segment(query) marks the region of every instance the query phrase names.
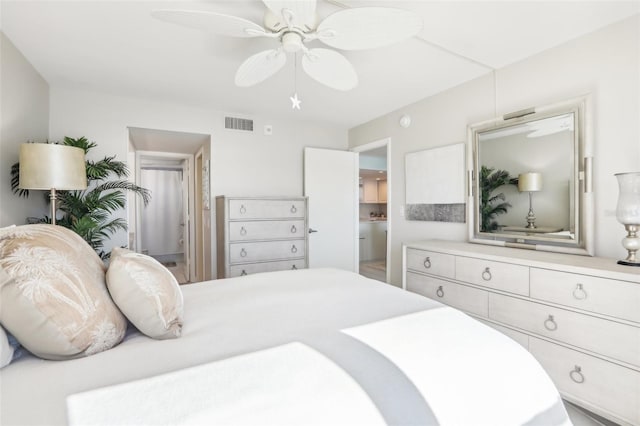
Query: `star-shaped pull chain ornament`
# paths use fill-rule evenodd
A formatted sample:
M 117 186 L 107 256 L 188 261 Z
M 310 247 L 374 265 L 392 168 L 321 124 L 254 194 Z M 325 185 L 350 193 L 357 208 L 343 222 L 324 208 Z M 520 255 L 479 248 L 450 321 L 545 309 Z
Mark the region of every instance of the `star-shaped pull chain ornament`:
M 290 97 L 290 99 L 292 103 L 292 109 L 295 110 L 297 109 L 300 110 L 301 101 L 298 97 L 297 90 L 297 53 L 295 53 L 294 56 L 294 95 Z
M 290 99 L 292 103 L 292 109 L 296 109 L 300 110 L 301 109 L 300 107 L 301 101 L 298 97 L 297 93 L 294 93 L 294 94 Z

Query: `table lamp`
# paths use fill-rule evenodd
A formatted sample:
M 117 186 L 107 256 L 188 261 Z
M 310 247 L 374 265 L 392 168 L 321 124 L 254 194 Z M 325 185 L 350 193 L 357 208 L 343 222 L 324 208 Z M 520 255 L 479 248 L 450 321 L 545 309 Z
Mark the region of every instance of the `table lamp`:
M 526 172 L 528 173 L 519 174 L 518 179 L 518 190 L 521 192 L 529 192 L 529 211 L 527 217 L 527 224 L 526 228 L 532 229 L 536 228 L 535 222 L 536 218 L 533 211 L 532 206 L 532 192 L 542 191 L 542 176 L 540 173 L 530 172 Z
M 616 216 L 619 222 L 624 225 L 628 235 L 622 239 L 622 245 L 627 250 L 628 254 L 627 258 L 616 263 L 631 266 L 640 266 L 640 259 L 635 255 L 640 248 L 640 237 L 636 234 L 640 228 L 640 172 L 615 174 L 619 185 L 619 194 L 616 211 Z
M 49 190 L 51 203 L 51 224 L 56 225 L 56 190 L 74 190 L 85 189 L 87 185 L 85 157 L 85 151 L 80 148 L 56 144 L 40 143 L 27 143 L 20 146 L 19 161 L 20 168 L 19 173 L 19 188 L 33 190 Z

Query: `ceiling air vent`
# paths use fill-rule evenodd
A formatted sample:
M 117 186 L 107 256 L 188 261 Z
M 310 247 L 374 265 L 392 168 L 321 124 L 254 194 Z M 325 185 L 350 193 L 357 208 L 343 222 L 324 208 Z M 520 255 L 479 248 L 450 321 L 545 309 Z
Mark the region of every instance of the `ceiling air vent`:
M 238 130 L 249 131 L 253 131 L 253 120 L 233 117 L 225 117 L 225 129 Z

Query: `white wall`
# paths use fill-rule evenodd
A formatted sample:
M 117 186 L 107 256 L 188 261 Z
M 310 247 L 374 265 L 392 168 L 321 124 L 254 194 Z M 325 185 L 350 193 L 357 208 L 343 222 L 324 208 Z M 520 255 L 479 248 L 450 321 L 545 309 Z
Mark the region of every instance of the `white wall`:
M 45 197 L 41 191 L 32 191 L 29 198 L 21 198 L 12 193 L 10 183 L 10 166 L 18 161 L 20 144 L 27 142 L 46 142 L 48 134 L 49 110 L 49 87 L 47 83 L 5 35 L 0 32 L 0 194 L 0 227 L 16 224 L 23 224 L 28 216 L 40 217 L 49 213 Z
M 494 77 L 490 74 L 393 112 L 349 131 L 349 145 L 353 147 L 387 137 L 392 137 L 391 167 L 399 172 L 393 174 L 392 187 L 398 189 L 391 195 L 394 207 L 404 206 L 405 193 L 404 158 L 406 153 L 442 145 L 446 145 L 466 140 L 466 126 L 510 112 L 533 106 L 553 103 L 588 93 L 592 93 L 593 109 L 595 217 L 595 251 L 597 256 L 621 258 L 626 255 L 619 243 L 625 232 L 614 216 L 618 190 L 614 173 L 640 170 L 640 15 L 630 18 L 569 42 L 497 71 L 495 77 L 497 84 L 494 98 Z M 401 242 L 433 238 L 466 241 L 466 224 L 426 222 L 410 222 L 396 214 L 393 215 L 390 265 L 394 284 L 399 285 L 401 281 Z M 403 113 L 412 116 L 412 126 L 407 129 L 401 128 L 397 122 Z
M 323 148 L 348 149 L 347 129 L 323 126 L 295 120 L 295 110 L 290 120 L 273 120 L 263 117 L 248 117 L 254 119 L 254 132 L 224 130 L 224 112 L 140 99 L 122 97 L 70 89 L 51 88 L 51 101 L 50 137 L 53 141 L 66 136 L 78 137 L 85 136 L 99 145 L 88 156 L 95 159 L 114 154 L 120 161 L 127 161 L 129 141 L 128 126 L 172 131 L 211 134 L 211 190 L 213 195 L 275 196 L 280 195 L 303 195 L 303 147 L 308 146 Z M 125 232 L 115 236 L 106 249 L 116 245 L 127 245 L 127 238 Z M 265 124 L 273 125 L 273 135 L 265 136 L 262 130 Z

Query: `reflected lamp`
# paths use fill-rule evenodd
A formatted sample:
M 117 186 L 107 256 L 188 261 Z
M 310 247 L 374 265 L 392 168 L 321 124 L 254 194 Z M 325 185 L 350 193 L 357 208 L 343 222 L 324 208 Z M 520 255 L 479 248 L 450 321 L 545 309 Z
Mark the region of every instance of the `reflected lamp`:
M 526 228 L 532 229 L 536 228 L 535 222 L 536 218 L 533 211 L 532 204 L 532 193 L 537 192 L 542 190 L 542 177 L 541 173 L 531 172 L 519 174 L 518 179 L 518 190 L 521 192 L 529 192 L 529 210 L 526 218 L 527 222 Z
M 85 156 L 84 150 L 80 148 L 56 144 L 40 143 L 28 143 L 20 145 L 19 162 L 19 188 L 33 190 L 50 190 L 51 210 L 51 224 L 56 224 L 56 190 L 78 190 L 87 188 Z

